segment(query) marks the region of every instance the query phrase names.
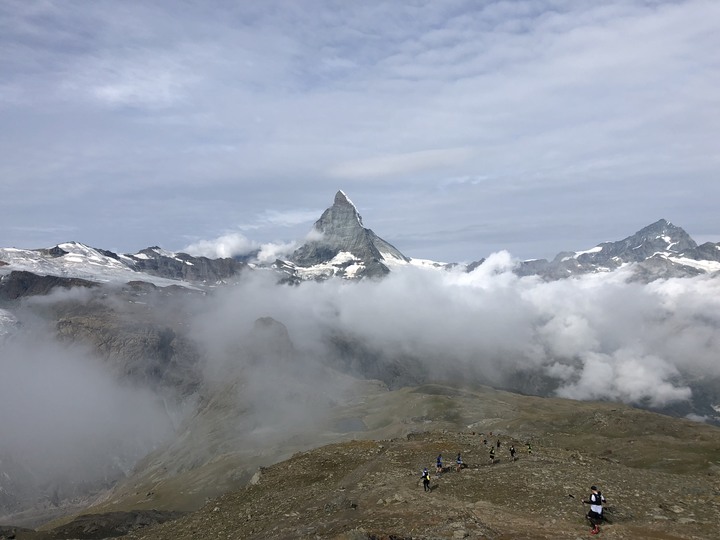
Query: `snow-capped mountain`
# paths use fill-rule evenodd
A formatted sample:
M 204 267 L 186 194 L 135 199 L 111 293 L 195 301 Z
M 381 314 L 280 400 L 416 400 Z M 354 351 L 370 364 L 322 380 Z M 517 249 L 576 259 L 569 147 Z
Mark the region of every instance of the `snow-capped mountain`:
M 608 272 L 631 265 L 632 279 L 649 282 L 659 278 L 686 277 L 720 271 L 720 244 L 707 243 L 700 246 L 682 229 L 663 219 L 662 219 L 619 241 L 602 243 L 595 247 L 584 251 L 562 252 L 551 261 L 542 260 L 522 261 L 515 271 L 520 275 L 540 275 L 547 279 L 560 279 L 575 275 L 600 272 Z
M 212 259 L 167 251 L 155 246 L 133 254 L 120 254 L 74 242 L 69 242 L 45 249 L 0 248 L 0 288 L 11 272 L 27 272 L 39 276 L 55 276 L 61 279 L 78 279 L 90 282 L 122 284 L 133 281 L 141 281 L 162 287 L 173 285 L 195 288 L 226 282 L 241 272 L 259 267 L 235 258 Z M 619 241 L 603 243 L 586 250 L 562 252 L 550 261 L 543 259 L 518 262 L 514 272 L 521 276 L 536 275 L 548 280 L 561 279 L 584 274 L 610 272 L 623 268 L 629 271 L 629 279 L 646 282 L 658 279 L 720 273 L 720 243 L 707 243 L 699 245 L 681 228 L 662 219 Z M 343 191 L 338 191 L 331 206 L 325 210 L 313 227 L 306 241 L 286 260 L 278 260 L 270 266 L 281 274 L 283 281 L 295 282 L 336 277 L 347 279 L 379 278 L 398 268 L 408 265 L 435 270 L 464 268 L 468 273 L 483 264 L 484 259 L 465 265 L 409 258 L 394 246 L 364 226 L 360 213 Z M 53 285 L 48 282 L 38 289 L 40 294 Z M 74 286 L 73 282 L 66 282 L 64 286 Z
M 85 279 L 102 282 L 122 282 L 132 280 L 134 272 L 126 265 L 119 261 L 117 257 L 111 257 L 101 251 L 77 242 L 68 242 L 56 246 L 52 248 L 35 250 L 11 248 L 0 248 L 0 260 L 6 263 L 5 270 L 25 271 L 40 275 L 50 275 L 62 277 Z
M 336 276 L 347 278 L 378 277 L 385 275 L 390 271 L 387 266 L 398 263 L 407 263 L 411 260 L 388 242 L 379 237 L 371 230 L 364 227 L 361 216 L 354 205 L 343 191 L 337 191 L 333 205 L 326 210 L 314 225 L 307 242 L 295 251 L 288 261 L 277 261 L 275 267 L 297 279 L 320 279 Z
M 32 249 L 0 248 L 0 260 L 4 263 L 0 268 L 1 275 L 11 272 L 27 272 L 40 276 L 52 276 L 69 279 L 78 279 L 98 283 L 123 284 L 132 281 L 143 281 L 162 287 L 177 285 L 194 288 L 199 284 L 209 285 L 228 279 L 248 266 L 233 259 L 211 259 L 166 251 L 158 247 L 147 248 L 135 254 L 119 254 L 109 251 L 95 248 L 76 242 L 67 242 L 48 249 Z

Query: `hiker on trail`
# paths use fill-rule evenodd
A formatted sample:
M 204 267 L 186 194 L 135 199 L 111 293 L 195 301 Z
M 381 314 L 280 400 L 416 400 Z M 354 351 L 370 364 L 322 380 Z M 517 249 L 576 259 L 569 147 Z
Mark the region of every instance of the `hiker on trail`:
M 597 534 L 600 532 L 599 525 L 603 518 L 603 510 L 602 506 L 605 501 L 605 498 L 594 484 L 591 488 L 591 495 L 587 501 L 581 501 L 585 504 L 591 504 L 590 509 L 586 516 L 593 526 L 591 534 Z
M 422 480 L 424 488 L 424 491 L 430 491 L 430 477 L 429 472 L 427 468 L 424 468 L 422 475 Z
M 458 453 L 456 460 L 456 472 L 460 472 L 463 466 L 463 462 L 462 460 L 461 453 Z
M 494 464 L 495 458 L 495 448 L 492 446 L 491 445 L 490 452 L 490 456 L 491 464 Z
M 442 455 L 440 453 L 437 457 L 436 464 L 436 476 L 440 477 L 439 476 L 443 471 L 442 459 Z
M 514 447 L 514 445 L 511 445 L 509 449 L 511 455 L 512 461 L 515 461 L 515 455 L 516 451 Z
M 501 444 L 500 440 L 498 438 L 497 444 L 496 444 L 498 449 L 500 448 Z

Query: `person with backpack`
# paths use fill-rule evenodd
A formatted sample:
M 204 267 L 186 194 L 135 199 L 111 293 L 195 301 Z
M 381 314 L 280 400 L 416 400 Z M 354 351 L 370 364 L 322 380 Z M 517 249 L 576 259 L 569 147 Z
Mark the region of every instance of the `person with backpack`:
M 439 476 L 443 471 L 442 459 L 442 455 L 440 453 L 437 457 L 436 462 L 436 477 L 440 477 Z
M 422 475 L 422 480 L 424 488 L 424 491 L 431 491 L 430 488 L 430 477 L 429 472 L 427 468 L 424 468 Z
M 461 453 L 458 453 L 456 460 L 456 472 L 460 472 L 463 466 L 463 459 L 462 461 Z
M 511 445 L 509 449 L 510 455 L 511 453 L 511 458 L 513 462 L 515 461 L 515 457 L 516 451 L 514 447 L 514 445 Z
M 591 533 L 592 535 L 600 533 L 599 525 L 603 518 L 603 504 L 606 500 L 606 499 L 594 484 L 591 488 L 591 495 L 587 501 L 581 501 L 585 504 L 590 504 L 590 509 L 586 516 L 587 518 L 593 526 Z
M 494 464 L 495 460 L 495 448 L 496 447 L 492 446 L 490 448 L 490 456 L 491 464 Z

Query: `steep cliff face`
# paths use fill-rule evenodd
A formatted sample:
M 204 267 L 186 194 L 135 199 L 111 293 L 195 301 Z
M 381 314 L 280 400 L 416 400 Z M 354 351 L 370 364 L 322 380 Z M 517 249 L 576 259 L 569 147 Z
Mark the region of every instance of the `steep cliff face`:
M 290 260 L 296 267 L 305 268 L 326 269 L 329 275 L 340 275 L 344 277 L 375 277 L 387 274 L 389 270 L 385 262 L 406 262 L 410 260 L 390 243 L 377 236 L 373 231 L 363 226 L 362 219 L 355 206 L 342 191 L 338 191 L 331 207 L 326 210 L 315 224 L 311 233 L 311 239 L 293 253 Z
M 23 297 L 30 296 L 43 295 L 47 294 L 57 287 L 68 289 L 75 287 L 79 287 L 90 288 L 95 287 L 99 284 L 90 281 L 77 278 L 70 278 L 47 275 L 39 275 L 26 271 L 13 271 L 6 275 L 0 278 L 0 301 L 4 300 L 13 301 Z

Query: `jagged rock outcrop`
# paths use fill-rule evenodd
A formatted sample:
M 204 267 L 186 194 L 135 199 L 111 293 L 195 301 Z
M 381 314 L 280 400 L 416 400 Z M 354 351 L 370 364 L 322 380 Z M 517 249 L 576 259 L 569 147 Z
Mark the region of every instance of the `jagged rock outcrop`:
M 212 284 L 225 281 L 230 278 L 237 275 L 247 268 L 247 264 L 232 258 L 211 259 L 204 257 L 196 257 L 183 253 L 175 253 L 165 252 L 156 246 L 147 248 L 134 255 L 124 255 L 125 259 L 133 270 L 165 278 L 195 282 Z
M 309 240 L 292 254 L 290 261 L 297 267 L 308 269 L 316 269 L 316 273 L 305 273 L 311 277 L 325 278 L 336 274 L 342 277 L 378 277 L 389 273 L 387 262 L 408 262 L 409 258 L 405 256 L 396 248 L 363 226 L 362 218 L 353 204 L 342 191 L 338 191 L 331 207 L 326 210 L 314 225 L 311 235 L 313 239 Z
M 44 276 L 25 271 L 12 271 L 9 275 L 0 276 L 0 300 L 16 300 L 23 297 L 49 294 L 56 287 L 67 289 L 75 287 L 82 287 L 87 288 L 96 287 L 98 284 L 94 282 L 77 278 L 69 278 L 54 276 Z

